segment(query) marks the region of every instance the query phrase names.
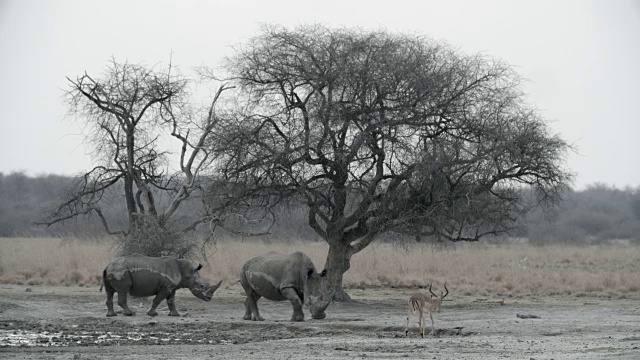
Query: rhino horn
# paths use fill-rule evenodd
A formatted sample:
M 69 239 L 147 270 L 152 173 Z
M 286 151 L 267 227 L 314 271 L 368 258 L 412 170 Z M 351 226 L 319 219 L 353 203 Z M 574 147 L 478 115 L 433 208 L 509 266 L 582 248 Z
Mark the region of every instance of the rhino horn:
M 332 290 L 326 297 L 325 295 L 324 299 L 320 302 L 319 309 L 322 311 L 326 310 L 326 309 L 330 304 L 331 303 L 336 292 L 336 290 Z
M 211 286 L 207 292 L 208 297 L 209 296 L 213 296 L 214 292 L 221 286 L 222 281 L 220 281 L 216 284 Z
M 221 286 L 222 280 L 220 280 L 216 285 L 212 286 L 213 291 L 215 291 Z

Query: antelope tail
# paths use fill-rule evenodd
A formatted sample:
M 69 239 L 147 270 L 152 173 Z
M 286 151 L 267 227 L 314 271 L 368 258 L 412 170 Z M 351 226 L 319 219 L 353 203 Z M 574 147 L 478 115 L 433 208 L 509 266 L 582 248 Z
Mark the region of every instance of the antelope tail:
M 411 313 L 418 311 L 419 307 L 419 304 L 417 300 L 413 299 L 410 299 L 412 300 L 409 300 L 409 306 Z

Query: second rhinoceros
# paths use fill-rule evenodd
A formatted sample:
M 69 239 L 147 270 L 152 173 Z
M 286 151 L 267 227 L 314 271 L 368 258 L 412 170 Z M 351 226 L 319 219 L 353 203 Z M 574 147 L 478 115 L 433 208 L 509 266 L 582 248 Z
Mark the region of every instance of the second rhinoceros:
M 244 320 L 264 321 L 259 312 L 257 302 L 262 297 L 274 301 L 289 300 L 293 307 L 293 315 L 290 321 L 304 321 L 302 306 L 306 301 L 313 319 L 322 319 L 326 317 L 325 311 L 331 301 L 333 294 L 322 294 L 323 282 L 326 276 L 327 270 L 318 273 L 310 258 L 301 252 L 297 252 L 287 255 L 273 252 L 250 258 L 242 267 L 240 281 L 246 295 Z
M 106 303 L 108 310 L 107 316 L 116 316 L 113 306 L 113 294 L 118 292 L 118 303 L 123 309 L 123 315 L 134 315 L 127 305 L 127 294 L 138 297 L 155 296 L 152 305 L 147 314 L 151 316 L 157 315 L 156 308 L 165 298 L 170 311 L 168 316 L 179 316 L 175 303 L 175 294 L 177 289 L 188 288 L 197 297 L 203 300 L 210 301 L 214 292 L 219 288 L 221 282 L 215 285 L 210 285 L 201 280 L 199 271 L 202 265 L 195 267 L 187 260 L 168 257 L 151 257 L 139 255 L 115 258 L 103 271 L 103 284 L 107 297 Z

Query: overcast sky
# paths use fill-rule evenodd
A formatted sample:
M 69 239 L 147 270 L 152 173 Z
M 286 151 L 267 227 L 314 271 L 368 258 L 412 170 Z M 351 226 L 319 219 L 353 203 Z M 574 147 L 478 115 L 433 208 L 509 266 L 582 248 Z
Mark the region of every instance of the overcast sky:
M 597 182 L 623 187 L 640 185 L 640 0 L 568 1 L 345 1 L 96 1 L 52 1 L 0 0 L 0 172 L 26 171 L 29 175 L 78 173 L 90 167 L 91 161 L 79 127 L 65 118 L 66 110 L 62 101 L 62 89 L 66 89 L 65 76 L 74 77 L 86 71 L 91 75 L 100 72 L 110 58 L 151 65 L 168 61 L 169 57 L 186 72 L 193 66 L 217 65 L 224 56 L 231 53 L 230 45 L 241 43 L 254 34 L 261 23 L 276 23 L 290 27 L 307 23 L 320 23 L 334 27 L 349 26 L 421 34 L 447 42 L 467 53 L 481 52 L 509 62 L 529 81 L 525 88 L 531 101 L 550 121 L 550 127 L 576 146 L 577 152 L 568 158 L 567 166 L 576 173 L 575 186 L 579 189 Z

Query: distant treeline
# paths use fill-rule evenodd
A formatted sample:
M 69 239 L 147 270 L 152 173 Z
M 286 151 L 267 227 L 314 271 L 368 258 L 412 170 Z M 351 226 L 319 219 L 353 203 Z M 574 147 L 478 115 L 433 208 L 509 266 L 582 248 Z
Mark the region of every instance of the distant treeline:
M 602 184 L 593 184 L 580 191 L 571 191 L 564 196 L 564 200 L 554 212 L 545 214 L 538 210 L 533 211 L 522 221 L 524 236 L 533 241 L 546 242 L 557 241 L 562 242 L 599 241 L 617 239 L 640 240 L 640 187 L 620 189 Z
M 612 239 L 640 240 L 640 187 L 620 189 L 600 184 L 588 186 L 585 190 L 568 192 L 559 207 L 550 213 L 535 209 L 525 218 L 521 220 L 521 233 L 516 235 L 538 242 L 563 242 L 600 241 Z M 72 184 L 73 178 L 68 176 L 50 175 L 32 177 L 20 172 L 7 174 L 0 173 L 0 237 L 21 236 L 100 236 L 103 232 L 103 227 L 97 219 L 79 218 L 48 227 L 35 224 L 41 220 L 45 210 L 58 204 L 62 196 Z M 286 216 L 281 216 L 272 232 L 271 238 L 304 239 L 318 239 L 307 224 L 303 208 L 286 211 Z M 115 227 L 124 226 L 126 219 L 126 214 L 121 196 L 114 194 L 111 203 L 107 208 L 106 213 Z M 182 211 L 185 218 L 196 214 L 200 209 L 199 199 L 193 199 Z

